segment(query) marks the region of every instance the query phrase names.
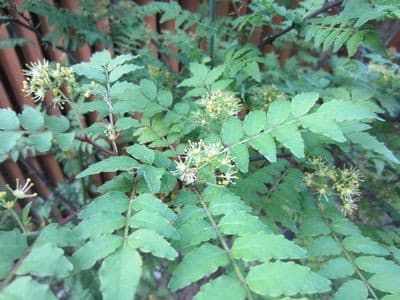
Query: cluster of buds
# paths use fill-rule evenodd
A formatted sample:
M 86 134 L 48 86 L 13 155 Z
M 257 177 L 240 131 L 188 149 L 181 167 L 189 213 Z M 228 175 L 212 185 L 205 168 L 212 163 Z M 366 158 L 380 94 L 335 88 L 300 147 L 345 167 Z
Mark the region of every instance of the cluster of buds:
M 51 95 L 54 103 L 62 108 L 66 100 L 64 94 L 61 89 L 64 87 L 68 94 L 72 92 L 76 83 L 73 69 L 69 67 L 64 67 L 57 63 L 54 67 L 50 65 L 48 61 L 45 60 L 41 61 L 33 62 L 27 66 L 27 69 L 23 71 L 26 78 L 23 84 L 23 91 L 29 95 L 31 95 L 35 101 L 43 101 L 47 95 Z
M 98 86 L 98 83 L 97 83 L 93 81 L 87 86 L 86 92 L 85 90 L 84 97 L 86 98 L 90 98 L 93 94 L 95 90 Z
M 13 189 L 8 185 L 5 186 L 10 192 L 13 196 L 14 200 L 8 201 L 6 199 L 7 192 L 0 192 L 0 205 L 5 208 L 10 209 L 14 208 L 15 204 L 16 201 L 22 199 L 34 197 L 38 196 L 37 195 L 37 193 L 35 193 L 29 194 L 29 191 L 34 185 L 29 177 L 27 179 L 24 185 L 20 184 L 18 177 L 16 180 L 16 185 L 14 189 Z
M 256 86 L 252 87 L 249 93 L 248 102 L 251 107 L 258 109 L 262 109 L 267 110 L 271 104 L 275 101 L 280 100 L 284 100 L 288 98 L 287 94 L 280 90 L 274 85 L 265 85 L 263 86 Z
M 116 131 L 114 125 L 106 120 L 106 123 L 104 124 L 105 128 L 104 133 L 108 138 L 111 142 L 115 142 L 118 139 L 119 135 Z
M 360 182 L 362 181 L 362 177 L 359 171 L 354 168 L 347 168 L 341 169 L 334 167 L 328 167 L 325 161 L 321 158 L 311 159 L 310 164 L 314 171 L 306 173 L 304 179 L 306 185 L 316 192 L 321 200 L 322 197 L 327 199 L 327 196 L 337 196 L 341 202 L 340 211 L 346 216 L 352 215 L 357 210 L 358 206 L 356 203 L 360 195 Z
M 238 114 L 242 109 L 241 101 L 239 98 L 235 97 L 233 93 L 219 90 L 216 90 L 203 97 L 197 102 L 202 108 L 202 109 L 196 112 L 197 118 L 197 123 L 202 126 L 209 124 L 213 120 L 223 120 L 230 116 L 234 116 Z
M 6 209 L 13 209 L 15 205 L 15 200 L 8 201 L 6 198 L 7 197 L 7 193 L 3 191 L 1 191 L 0 194 L 0 207 L 2 207 Z
M 277 100 L 283 100 L 287 99 L 287 95 L 283 92 L 278 89 L 275 85 L 270 85 L 266 87 L 265 88 L 262 97 L 264 101 L 264 108 L 268 108 L 271 104 L 273 102 Z
M 149 65 L 148 64 L 147 69 L 149 76 L 149 78 L 153 80 L 154 81 L 166 84 L 170 83 L 172 79 L 171 76 L 171 75 L 167 69 L 166 68 L 162 68 L 154 65 Z
M 387 82 L 393 79 L 397 79 L 396 80 L 400 79 L 400 74 L 398 69 L 392 66 L 385 64 L 379 64 L 371 63 L 369 64 L 368 65 L 368 72 L 372 72 L 377 73 L 381 75 L 383 81 Z
M 227 185 L 234 182 L 236 178 L 236 169 L 231 158 L 230 154 L 224 151 L 224 148 L 221 143 L 217 143 L 205 144 L 203 140 L 196 142 L 189 142 L 189 146 L 185 150 L 182 156 L 178 158 L 178 162 L 176 164 L 176 170 L 171 173 L 178 176 L 180 180 L 189 185 L 198 182 L 212 180 L 221 185 Z M 214 178 L 210 178 L 211 175 Z

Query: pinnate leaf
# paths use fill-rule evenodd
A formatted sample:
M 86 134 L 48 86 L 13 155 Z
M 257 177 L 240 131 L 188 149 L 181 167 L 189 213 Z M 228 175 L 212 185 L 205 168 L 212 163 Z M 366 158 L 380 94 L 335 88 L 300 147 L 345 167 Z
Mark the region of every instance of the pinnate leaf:
M 219 267 L 226 266 L 229 262 L 226 252 L 219 247 L 206 243 L 200 247 L 196 248 L 186 255 L 182 262 L 177 266 L 173 273 L 168 286 L 172 291 L 178 290 L 202 278 L 206 275 L 215 272 Z
M 299 293 L 302 294 L 312 294 L 329 292 L 331 289 L 329 280 L 313 272 L 307 267 L 296 264 L 292 262 L 267 262 L 252 268 L 248 274 L 246 280 L 250 289 L 255 292 L 263 296 L 278 297 L 285 295 L 286 296 L 293 296 Z
M 142 269 L 142 259 L 136 250 L 128 245 L 130 244 L 124 244 L 122 247 L 104 260 L 99 272 L 100 282 L 100 287 L 102 294 L 104 300 L 111 300 L 115 299 L 124 300 L 133 300 L 136 292 L 137 285 L 141 276 Z

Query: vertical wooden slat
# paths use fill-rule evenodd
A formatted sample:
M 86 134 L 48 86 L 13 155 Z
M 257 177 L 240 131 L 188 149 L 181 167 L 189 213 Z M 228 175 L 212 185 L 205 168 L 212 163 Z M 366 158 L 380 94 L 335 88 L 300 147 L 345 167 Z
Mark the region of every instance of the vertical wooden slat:
M 81 61 L 89 61 L 91 56 L 91 51 L 90 47 L 86 44 L 85 44 L 79 48 L 75 51 L 76 57 Z M 76 9 L 77 11 L 79 5 L 79 1 L 77 0 L 62 0 L 61 2 L 63 7 L 70 9 L 72 12 L 76 12 Z
M 229 14 L 231 6 L 230 0 L 225 0 L 223 1 L 217 1 L 217 16 L 225 16 Z
M 110 21 L 108 17 L 105 17 L 105 18 L 97 22 L 96 25 L 99 31 L 106 33 L 108 33 L 110 30 Z M 105 49 L 104 45 L 98 43 L 95 45 L 96 51 L 100 51 L 104 49 Z M 113 50 L 112 46 L 108 48 L 107 48 L 113 55 Z
M 65 55 L 61 50 L 59 50 L 54 47 L 56 45 L 51 45 L 53 46 L 50 46 L 48 50 L 47 50 L 51 60 L 54 61 L 63 62 L 63 57 L 64 59 Z M 48 18 L 47 16 L 40 16 L 39 18 L 41 26 L 42 32 L 45 33 L 53 32 L 55 28 L 55 26 L 53 25 L 49 25 Z M 54 0 L 48 0 L 48 3 L 53 4 L 54 4 Z M 60 40 L 57 45 L 61 45 L 61 40 Z
M 13 92 L 14 96 L 21 102 L 34 107 L 34 102 L 31 98 L 26 96 L 22 90 L 23 86 L 23 82 L 24 78 L 17 54 L 13 48 L 4 48 L 0 50 L 0 63 L 4 71 L 8 78 L 10 78 L 9 83 Z M 0 26 L 0 39 L 6 39 L 10 37 L 5 26 Z
M 27 43 L 21 47 L 24 55 L 24 56 L 28 62 L 36 60 L 43 57 L 43 56 L 36 34 L 32 31 L 22 26 L 15 22 L 14 26 L 16 33 L 17 31 L 18 36 L 23 37 L 30 40 L 32 43 Z M 22 22 L 26 23 L 21 16 L 12 11 L 11 14 L 16 18 L 22 21 Z M 28 11 L 23 11 L 22 13 L 25 18 L 31 20 L 31 17 Z M 23 1 L 21 0 L 14 0 L 14 5 L 19 6 Z
M 178 71 L 179 73 L 179 63 L 172 55 L 168 55 L 166 58 L 166 62 L 172 71 L 177 73 Z M 162 23 L 161 28 L 167 30 L 172 33 L 176 32 L 175 31 L 175 20 L 167 20 L 163 25 Z M 175 52 L 176 54 L 177 50 L 176 47 L 172 46 L 169 47 L 169 48 L 171 52 Z
M 156 32 L 157 32 L 157 16 L 153 15 L 155 16 L 146 16 L 145 19 L 146 27 Z M 149 47 L 151 52 L 156 56 L 158 55 L 158 53 L 156 45 L 150 41 L 148 41 L 146 45 Z M 139 0 L 135 1 L 142 5 L 144 5 L 152 1 L 153 0 Z

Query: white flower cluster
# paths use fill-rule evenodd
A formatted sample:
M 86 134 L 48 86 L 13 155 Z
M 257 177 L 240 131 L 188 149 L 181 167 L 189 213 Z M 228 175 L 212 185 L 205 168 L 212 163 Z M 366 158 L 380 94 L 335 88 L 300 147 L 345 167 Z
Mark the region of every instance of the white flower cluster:
M 26 67 L 29 68 L 23 71 L 26 79 L 23 83 L 23 91 L 29 95 L 31 95 L 35 101 L 43 101 L 48 93 L 52 93 L 54 104 L 62 106 L 65 101 L 63 92 L 60 88 L 64 87 L 68 93 L 71 93 L 76 82 L 73 69 L 69 67 L 64 67 L 57 63 L 53 68 L 46 59 L 42 61 L 33 62 Z
M 228 185 L 229 183 L 233 183 L 236 178 L 236 170 L 231 157 L 229 153 L 223 151 L 224 149 L 221 143 L 215 143 L 205 144 L 203 140 L 196 142 L 189 141 L 189 145 L 182 156 L 176 164 L 176 170 L 171 173 L 178 176 L 180 180 L 187 184 L 192 184 L 198 181 L 211 179 L 209 178 L 201 178 L 201 170 L 205 168 L 210 168 L 214 171 L 216 182 L 222 185 Z
M 224 119 L 227 117 L 236 115 L 241 111 L 242 107 L 240 103 L 240 99 L 235 97 L 232 92 L 227 92 L 219 90 L 216 90 L 207 95 L 202 97 L 197 103 L 202 107 L 202 110 L 197 111 L 196 116 L 197 114 L 198 122 L 201 126 L 207 125 L 210 119 Z

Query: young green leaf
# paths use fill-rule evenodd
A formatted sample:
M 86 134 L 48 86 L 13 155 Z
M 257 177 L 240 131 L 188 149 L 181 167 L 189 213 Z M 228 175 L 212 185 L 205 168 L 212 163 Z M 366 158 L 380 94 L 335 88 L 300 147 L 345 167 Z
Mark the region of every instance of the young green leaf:
M 128 244 L 124 244 L 122 247 L 104 260 L 99 272 L 100 282 L 100 288 L 104 300 L 120 299 L 121 300 L 131 300 L 135 297 L 136 290 L 142 271 L 142 260 L 137 251 Z
M 242 124 L 240 120 L 234 117 L 232 117 L 225 121 L 222 127 L 221 134 L 222 140 L 225 145 L 231 145 L 236 143 L 240 141 L 240 140 L 243 136 L 243 131 Z
M 160 235 L 156 232 L 152 230 L 146 229 L 140 229 L 135 231 L 129 236 L 128 240 L 132 247 L 138 248 L 143 252 L 147 253 L 151 252 L 155 256 L 163 258 L 166 258 L 170 260 L 174 260 L 178 255 L 175 249 Z
M 134 159 L 127 156 L 114 156 L 103 160 L 93 164 L 88 167 L 88 168 L 77 175 L 76 178 L 82 178 L 87 176 L 104 172 L 127 171 L 140 167 L 139 163 Z
M 226 275 L 223 275 L 210 281 L 201 287 L 200 291 L 195 295 L 194 300 L 219 300 L 223 299 L 236 300 L 244 300 L 246 295 L 246 291 L 242 285 L 238 280 Z
M 298 246 L 293 242 L 286 239 L 282 235 L 267 234 L 265 231 L 256 233 L 245 235 L 236 239 L 235 240 L 232 247 L 232 254 L 235 258 L 244 260 L 245 261 L 268 261 L 271 259 L 286 259 L 290 258 L 295 259 L 306 257 L 306 251 Z
M 150 165 L 153 164 L 155 158 L 155 154 L 154 150 L 150 149 L 147 147 L 143 145 L 137 144 L 135 144 L 126 148 L 125 148 L 128 153 L 134 157 L 134 158 L 143 162 Z
M 275 297 L 288 296 L 293 296 L 297 294 L 313 294 L 329 292 L 331 289 L 329 280 L 313 272 L 307 267 L 296 264 L 292 262 L 267 262 L 260 265 L 253 267 L 248 274 L 246 280 L 250 289 L 263 296 Z
M 172 277 L 168 285 L 171 290 L 175 291 L 185 287 L 193 282 L 202 278 L 206 275 L 215 272 L 219 267 L 226 266 L 229 262 L 228 257 L 224 250 L 216 246 L 207 243 L 199 247 L 194 249 L 184 257 L 183 261 L 179 264 L 173 272 Z
M 40 129 L 44 124 L 44 119 L 42 113 L 38 110 L 33 108 L 33 107 L 25 105 L 23 109 L 23 112 L 19 115 L 19 119 L 21 124 L 23 128 L 27 130 L 34 131 Z
M 307 93 L 302 93 L 295 96 L 292 100 L 290 104 L 291 114 L 296 117 L 299 117 L 304 115 L 310 111 L 310 110 L 315 104 L 319 98 L 319 94 L 315 92 L 309 92 Z
M 257 134 L 263 130 L 265 126 L 266 120 L 266 116 L 264 112 L 260 110 L 255 110 L 257 111 L 252 111 L 248 114 L 246 116 L 243 123 L 244 132 L 249 136 L 252 136 Z
M 123 241 L 122 237 L 114 235 L 107 234 L 102 236 L 94 238 L 90 240 L 73 254 L 71 260 L 74 266 L 75 270 L 85 270 L 90 268 L 99 260 L 107 256 L 112 253 L 121 246 Z
M 20 122 L 16 114 L 12 109 L 8 108 L 1 108 L 0 111 L 0 129 L 5 130 L 15 130 L 19 128 L 20 124 Z
M 63 278 L 69 275 L 73 268 L 72 264 L 69 261 L 64 255 L 63 250 L 49 243 L 39 244 L 41 245 L 34 246 L 28 255 L 23 261 L 17 272 L 18 275 L 30 274 L 42 277 L 47 276 L 53 276 L 57 278 Z

